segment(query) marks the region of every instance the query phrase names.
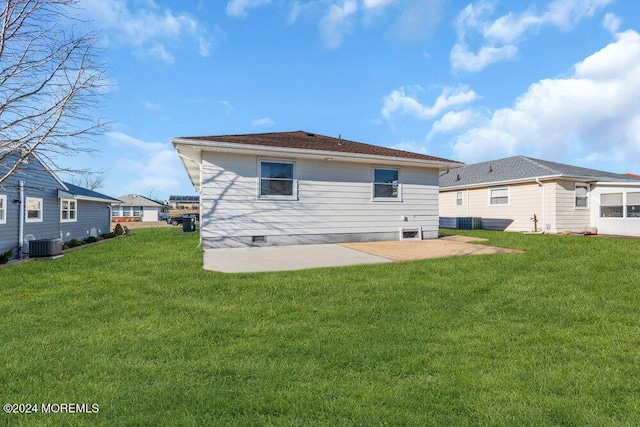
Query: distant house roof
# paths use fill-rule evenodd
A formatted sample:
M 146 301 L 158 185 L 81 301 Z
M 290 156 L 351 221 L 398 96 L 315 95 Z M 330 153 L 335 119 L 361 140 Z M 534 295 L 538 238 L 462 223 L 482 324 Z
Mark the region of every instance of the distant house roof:
M 117 198 L 121 201 L 120 206 L 127 206 L 150 207 L 167 207 L 163 204 L 143 196 L 132 194 L 120 196 Z
M 68 189 L 68 193 L 72 195 L 80 198 L 91 199 L 99 199 L 110 202 L 120 202 L 120 200 L 103 194 L 95 191 L 91 190 L 67 182 L 63 182 L 64 186 Z
M 591 181 L 636 181 L 631 177 L 614 173 L 574 166 L 522 156 L 515 156 L 465 166 L 460 168 L 450 170 L 440 175 L 440 188 L 450 188 L 474 186 L 512 182 L 533 180 L 537 178 L 576 178 Z
M 200 170 L 199 165 L 201 151 L 210 151 L 270 156 L 284 156 L 294 158 L 311 158 L 329 160 L 355 162 L 378 162 L 390 164 L 436 167 L 441 170 L 461 166 L 463 163 L 443 158 L 357 142 L 345 139 L 326 136 L 300 130 L 300 131 L 253 134 L 226 135 L 172 138 L 172 142 L 186 169 L 194 186 L 198 189 L 199 185 Z
M 169 200 L 169 202 L 174 202 L 178 203 L 180 202 L 195 203 L 199 203 L 201 197 L 197 196 L 186 196 L 174 195 L 170 195 Z
M 640 175 L 630 173 L 626 173 L 623 175 L 636 179 L 640 179 Z

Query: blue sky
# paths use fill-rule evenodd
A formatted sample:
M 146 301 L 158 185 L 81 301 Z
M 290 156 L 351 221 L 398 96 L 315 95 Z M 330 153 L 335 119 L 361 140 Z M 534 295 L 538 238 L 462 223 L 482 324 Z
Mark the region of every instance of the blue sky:
M 80 0 L 83 29 L 101 30 L 103 55 L 111 86 L 105 98 L 102 114 L 113 126 L 93 144 L 100 157 L 79 156 L 61 161 L 77 168 L 108 169 L 108 177 L 101 191 L 113 196 L 136 193 L 164 199 L 170 195 L 195 193 L 170 143 L 171 137 L 305 130 L 346 139 L 413 151 L 471 163 L 519 154 L 620 173 L 640 173 L 640 2 L 633 0 L 476 1 L 414 0 Z

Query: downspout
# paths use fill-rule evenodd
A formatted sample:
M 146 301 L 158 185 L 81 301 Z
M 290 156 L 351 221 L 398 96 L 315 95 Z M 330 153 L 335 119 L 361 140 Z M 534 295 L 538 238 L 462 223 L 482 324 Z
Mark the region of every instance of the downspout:
M 23 252 L 22 252 L 24 240 L 24 235 L 23 237 L 24 231 L 24 182 L 19 180 L 19 228 L 18 255 L 19 259 L 23 259 Z
M 542 227 L 543 233 L 545 233 L 546 227 L 546 215 L 545 198 L 546 200 L 545 193 L 545 187 L 538 177 L 535 180 L 537 184 L 541 187 L 542 187 Z
M 200 194 L 199 201 L 199 214 L 200 220 L 199 241 L 198 248 L 202 247 L 203 243 L 202 231 L 202 227 L 204 219 L 203 212 L 202 193 L 203 189 L 202 184 L 203 179 L 202 176 L 203 163 L 201 158 L 199 165 L 199 196 Z M 202 158 L 202 150 L 200 153 Z

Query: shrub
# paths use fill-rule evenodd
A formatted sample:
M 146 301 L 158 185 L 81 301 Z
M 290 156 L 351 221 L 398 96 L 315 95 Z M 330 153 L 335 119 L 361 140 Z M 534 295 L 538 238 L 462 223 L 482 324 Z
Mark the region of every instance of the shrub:
M 0 264 L 4 264 L 8 262 L 11 257 L 13 253 L 13 249 L 9 249 L 9 250 L 1 254 L 0 255 Z
M 97 242 L 103 240 L 102 238 L 98 237 L 91 236 L 84 239 L 84 242 L 88 243 L 92 243 Z
M 71 248 L 83 245 L 85 243 L 77 239 L 71 239 L 66 243 L 66 247 Z
M 69 247 L 67 244 L 63 244 L 62 246 L 62 250 L 66 250 L 70 248 Z
M 124 231 L 120 223 L 117 223 L 114 229 L 113 234 L 116 236 L 122 235 L 124 232 Z
M 110 232 L 109 233 L 105 233 L 100 235 L 100 237 L 104 239 L 108 239 L 116 237 L 116 235 L 114 233 Z

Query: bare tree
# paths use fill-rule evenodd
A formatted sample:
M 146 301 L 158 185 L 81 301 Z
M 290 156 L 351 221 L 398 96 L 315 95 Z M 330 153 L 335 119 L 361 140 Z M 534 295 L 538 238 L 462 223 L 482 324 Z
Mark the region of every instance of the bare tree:
M 108 169 L 99 169 L 101 170 L 93 171 L 80 172 L 72 178 L 71 182 L 76 185 L 91 190 L 96 190 L 103 186 L 104 182 L 107 178 Z
M 80 23 L 72 17 L 77 5 L 77 0 L 2 0 L 0 15 L 0 168 L 0 184 L 24 163 L 30 154 L 36 153 L 47 159 L 50 164 L 57 168 L 55 157 L 61 155 L 67 156 L 81 152 L 93 152 L 86 144 L 93 136 L 103 133 L 105 124 L 94 116 L 107 87 L 107 79 L 98 60 L 96 48 L 97 33 L 75 34 L 73 25 Z

